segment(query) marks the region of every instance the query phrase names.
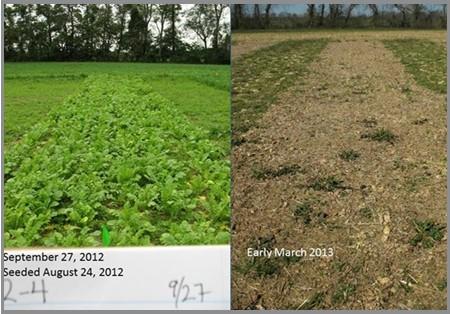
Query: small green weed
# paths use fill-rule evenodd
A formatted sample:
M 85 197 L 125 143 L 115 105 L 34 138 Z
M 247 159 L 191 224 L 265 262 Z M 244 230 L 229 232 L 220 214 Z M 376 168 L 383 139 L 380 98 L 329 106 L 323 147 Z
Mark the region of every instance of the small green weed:
M 254 270 L 258 277 L 268 277 L 279 274 L 283 267 L 300 261 L 302 257 L 294 256 L 284 256 L 280 258 L 269 258 L 263 257 L 255 258 L 251 264 L 250 268 Z
M 350 296 L 355 293 L 357 287 L 353 284 L 340 284 L 335 292 L 332 296 L 332 299 L 333 303 L 337 304 L 341 304 L 347 301 Z
M 342 185 L 344 181 L 337 178 L 337 177 L 333 176 L 329 176 L 327 177 L 319 178 L 315 178 L 311 184 L 310 183 L 309 187 L 317 191 L 326 191 L 330 192 L 334 191 L 338 189 L 346 189 L 346 187 Z
M 306 225 L 310 224 L 312 220 L 311 216 L 313 212 L 313 209 L 309 202 L 304 202 L 297 205 L 294 210 L 294 214 L 296 218 L 296 220 L 298 219 L 302 219 L 303 223 Z
M 232 139 L 232 146 L 239 146 L 247 142 L 246 141 L 243 137 L 237 137 Z
M 412 91 L 411 87 L 408 85 L 402 85 L 401 87 L 401 91 L 404 93 L 409 95 Z
M 393 145 L 395 141 L 398 137 L 393 133 L 389 130 L 382 128 L 381 128 L 372 132 L 366 133 L 361 136 L 361 138 L 368 139 L 373 141 L 382 142 L 387 142 Z
M 353 161 L 359 158 L 360 157 L 360 153 L 352 149 L 348 149 L 350 150 L 345 150 L 340 153 L 339 156 L 342 159 L 346 161 Z
M 260 180 L 268 178 L 274 178 L 286 175 L 291 175 L 295 174 L 299 171 L 300 167 L 296 165 L 283 165 L 283 166 L 275 170 L 269 168 L 261 167 L 253 167 L 252 170 L 252 176 L 257 179 Z
M 446 226 L 438 224 L 430 220 L 418 221 L 420 220 L 415 220 L 412 222 L 416 232 L 415 236 L 410 239 L 410 244 L 414 246 L 421 246 L 424 248 L 429 248 L 433 247 L 435 243 L 439 241 L 443 238 Z
M 345 268 L 348 264 L 345 262 L 338 261 L 334 261 L 332 264 L 333 269 L 338 272 L 340 272 L 344 271 Z
M 256 242 L 256 246 L 258 250 L 265 248 L 271 251 L 276 241 L 275 236 L 273 235 L 265 235 L 267 236 L 258 237 L 257 241 Z
M 267 170 L 263 168 L 256 166 L 255 166 L 251 168 L 252 176 L 256 179 L 261 180 L 267 177 Z
M 444 291 L 447 287 L 447 278 L 445 277 L 443 278 L 438 282 L 437 287 L 440 291 Z
M 361 216 L 367 219 L 369 219 L 373 218 L 373 209 L 368 207 L 364 207 L 359 209 L 359 212 Z
M 271 173 L 271 174 L 273 177 L 277 177 L 287 175 L 293 175 L 297 173 L 300 169 L 301 168 L 297 165 L 283 165 L 283 166 Z
M 261 277 L 268 277 L 279 273 L 281 269 L 281 266 L 277 259 L 273 258 L 259 258 L 255 260 L 254 265 L 254 269 L 257 275 Z
M 422 125 L 428 122 L 429 120 L 426 118 L 420 118 L 422 119 L 418 119 L 414 121 L 413 122 L 414 125 Z
M 301 259 L 301 257 L 299 256 L 293 255 L 291 256 L 283 256 L 283 260 L 287 265 L 296 263 L 300 261 Z
M 408 178 L 406 181 L 406 187 L 409 192 L 417 192 L 419 188 L 427 182 L 429 176 L 420 174 Z
M 377 121 L 376 119 L 372 118 L 366 118 L 361 121 L 364 126 L 364 127 L 371 128 L 376 126 L 378 122 Z
M 240 273 L 245 274 L 253 273 L 256 277 L 270 277 L 279 273 L 281 265 L 277 259 L 262 257 L 257 258 L 249 259 L 239 265 L 234 265 L 234 270 Z

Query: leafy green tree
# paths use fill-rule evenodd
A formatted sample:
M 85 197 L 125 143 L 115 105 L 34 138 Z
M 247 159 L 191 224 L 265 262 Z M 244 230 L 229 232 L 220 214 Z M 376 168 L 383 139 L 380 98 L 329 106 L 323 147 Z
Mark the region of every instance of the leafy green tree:
M 179 38 L 179 32 L 177 29 L 177 25 L 176 25 L 180 20 L 179 14 L 180 14 L 181 9 L 181 5 L 179 4 L 171 4 L 170 7 L 169 20 L 170 18 L 170 25 L 168 31 L 166 32 L 172 53 L 175 53 L 177 45 L 178 45 L 179 41 L 178 36 Z
M 15 22 L 16 14 L 17 12 L 15 7 L 9 6 L 5 6 L 4 9 L 4 47 L 5 59 L 16 58 L 16 52 L 15 45 L 19 40 L 19 31 L 17 26 Z
M 95 59 L 99 33 L 98 25 L 97 21 L 99 9 L 97 5 L 90 4 L 85 6 L 85 11 L 82 17 L 80 27 L 81 32 L 82 50 L 82 54 L 84 58 L 91 59 Z
M 32 49 L 32 52 L 35 52 L 33 25 L 35 21 L 35 17 L 31 13 L 33 7 L 26 5 L 17 5 L 16 9 L 17 17 L 17 29 L 18 33 L 17 44 L 18 53 L 21 59 L 26 59 L 26 55 L 30 48 Z
M 208 46 L 212 42 L 217 54 L 222 56 L 223 41 L 227 33 L 227 26 L 224 19 L 223 6 L 215 5 L 205 5 L 205 16 L 192 14 L 181 20 L 182 5 L 176 4 L 161 5 L 147 4 L 126 4 L 122 5 L 102 4 L 42 4 L 32 5 L 9 4 L 4 6 L 4 51 L 6 61 L 42 60 L 53 61 L 80 60 L 103 61 L 107 60 L 124 61 L 146 61 L 201 62 L 215 60 L 205 55 L 213 54 Z M 182 29 L 189 31 L 195 30 L 204 43 L 203 48 L 182 39 Z M 190 18 L 197 19 L 196 23 L 191 23 Z
M 171 11 L 171 5 L 158 5 L 157 8 L 156 13 L 157 13 L 155 17 L 154 18 L 154 22 L 158 32 L 157 42 L 158 46 L 158 57 L 160 61 L 163 61 L 163 52 L 165 48 L 164 36 L 165 32 L 165 27 L 170 15 Z
M 228 8 L 228 5 L 222 4 L 214 4 L 213 6 L 215 21 L 215 26 L 213 34 L 213 49 L 217 50 L 219 46 L 219 43 L 221 39 L 220 35 L 224 25 L 221 22 L 222 19 L 226 9 Z
M 53 39 L 53 35 L 52 35 L 54 27 L 53 23 L 52 10 L 52 6 L 48 4 L 44 4 L 44 5 L 39 4 L 38 3 L 36 12 L 38 16 L 39 17 L 43 18 L 43 22 L 39 23 L 41 24 L 40 30 L 45 32 L 45 41 L 44 45 L 46 48 L 47 58 L 50 59 L 52 52 Z
M 60 55 L 59 54 L 61 50 L 62 40 L 61 36 L 59 36 L 63 31 L 65 19 L 64 18 L 64 10 L 63 5 L 58 4 L 54 5 L 46 4 L 38 4 L 36 8 L 36 12 L 37 16 L 42 18 L 43 21 L 39 30 L 45 32 L 45 47 L 48 60 L 59 59 Z
M 197 4 L 189 10 L 188 10 L 186 14 L 187 20 L 185 26 L 188 29 L 194 32 L 198 37 L 202 41 L 204 49 L 207 49 L 209 40 L 211 40 L 213 36 L 215 28 L 215 22 L 212 5 L 210 4 Z
M 117 44 L 116 55 L 116 59 L 119 60 L 121 59 L 121 52 L 126 48 L 127 44 L 125 37 L 125 34 L 127 26 L 127 21 L 129 14 L 130 9 L 130 5 L 115 5 L 116 10 L 115 23 L 116 38 L 115 39 Z
M 150 28 L 150 23 L 152 19 L 152 16 L 154 12 L 154 6 L 156 5 L 150 4 L 141 4 L 140 8 L 142 12 L 144 23 L 143 36 L 144 40 L 143 45 L 143 57 L 147 58 L 150 52 L 150 45 L 152 41 L 152 34 Z
M 113 8 L 111 4 L 104 4 L 99 7 L 97 21 L 96 19 L 97 27 L 100 31 L 100 39 L 99 37 L 100 45 L 100 49 L 98 52 L 101 58 L 106 59 L 110 59 L 111 51 L 113 43 L 115 27 L 114 23 L 113 14 L 112 8 Z
M 127 42 L 129 47 L 132 60 L 137 61 L 143 60 L 143 43 L 145 42 L 144 35 L 146 32 L 146 26 L 144 18 L 141 12 L 137 6 L 133 6 L 130 12 L 130 20 L 128 26 L 127 38 Z
M 66 41 L 66 47 L 68 54 L 68 58 L 71 60 L 77 56 L 79 50 L 81 45 L 80 41 L 79 34 L 80 21 L 82 17 L 81 13 L 80 6 L 75 4 L 75 5 L 70 4 L 66 6 L 66 10 L 67 14 L 65 39 Z

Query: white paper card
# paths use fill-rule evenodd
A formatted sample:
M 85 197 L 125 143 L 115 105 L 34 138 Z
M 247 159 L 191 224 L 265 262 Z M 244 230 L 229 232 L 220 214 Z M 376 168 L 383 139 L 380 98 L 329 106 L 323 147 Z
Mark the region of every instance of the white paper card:
M 4 293 L 5 309 L 37 309 L 41 310 L 52 309 L 131 309 L 188 309 L 192 310 L 207 309 L 230 309 L 230 246 L 198 246 L 115 248 L 4 250 Z M 54 260 L 48 260 L 51 255 Z

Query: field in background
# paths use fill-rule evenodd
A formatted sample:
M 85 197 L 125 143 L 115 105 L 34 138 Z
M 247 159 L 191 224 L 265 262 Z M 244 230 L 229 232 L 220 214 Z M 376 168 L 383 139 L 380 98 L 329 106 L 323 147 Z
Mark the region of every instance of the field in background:
M 58 108 L 66 97 L 77 93 L 80 89 L 84 80 L 91 74 L 100 74 L 139 75 L 156 91 L 173 102 L 180 112 L 184 114 L 196 125 L 208 131 L 212 139 L 226 149 L 229 145 L 230 115 L 230 95 L 229 91 L 230 77 L 230 67 L 217 65 L 152 64 L 146 63 L 94 63 L 90 62 L 42 63 L 6 63 L 4 72 L 5 78 L 5 144 L 6 148 L 12 143 L 17 141 L 30 127 L 43 118 L 53 108 Z
M 278 42 L 289 40 L 320 39 L 356 40 L 366 40 L 379 39 L 383 40 L 392 39 L 404 39 L 409 38 L 424 39 L 444 44 L 446 44 L 446 31 L 438 30 L 399 30 L 391 29 L 380 31 L 382 30 L 319 30 L 314 29 L 310 30 L 276 31 L 259 31 L 255 32 L 237 31 L 233 31 L 232 42 L 232 60 L 236 60 L 240 56 L 261 48 L 272 45 Z

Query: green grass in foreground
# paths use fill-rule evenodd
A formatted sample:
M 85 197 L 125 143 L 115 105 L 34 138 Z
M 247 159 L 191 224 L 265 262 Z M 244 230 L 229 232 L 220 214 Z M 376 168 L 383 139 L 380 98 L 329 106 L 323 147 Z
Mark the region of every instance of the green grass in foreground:
M 447 76 L 446 78 L 447 64 L 446 59 L 447 55 L 445 46 L 431 41 L 414 39 L 403 39 L 399 40 L 385 40 L 384 43 L 387 48 L 393 51 L 396 56 L 400 58 L 401 61 L 405 66 L 408 72 L 412 74 L 417 83 L 436 92 L 442 93 L 446 93 L 447 89 Z
M 91 74 L 118 74 L 142 77 L 157 92 L 171 101 L 181 113 L 185 114 L 191 122 L 209 132 L 212 139 L 224 148 L 229 147 L 230 103 L 229 87 L 230 83 L 230 66 L 212 65 L 160 64 L 148 63 L 104 63 L 82 62 L 38 62 L 34 63 L 5 63 L 5 142 L 6 150 L 13 143 L 19 140 L 27 130 L 46 116 L 49 111 L 62 105 L 64 99 L 79 92 L 84 80 Z
M 233 64 L 232 69 L 233 87 L 232 100 L 233 131 L 232 135 L 234 144 L 238 145 L 242 142 L 241 135 L 255 125 L 260 117 L 277 98 L 278 94 L 293 84 L 307 71 L 307 67 L 327 44 L 327 40 L 317 40 L 288 41 L 282 42 L 256 51 L 240 58 Z

